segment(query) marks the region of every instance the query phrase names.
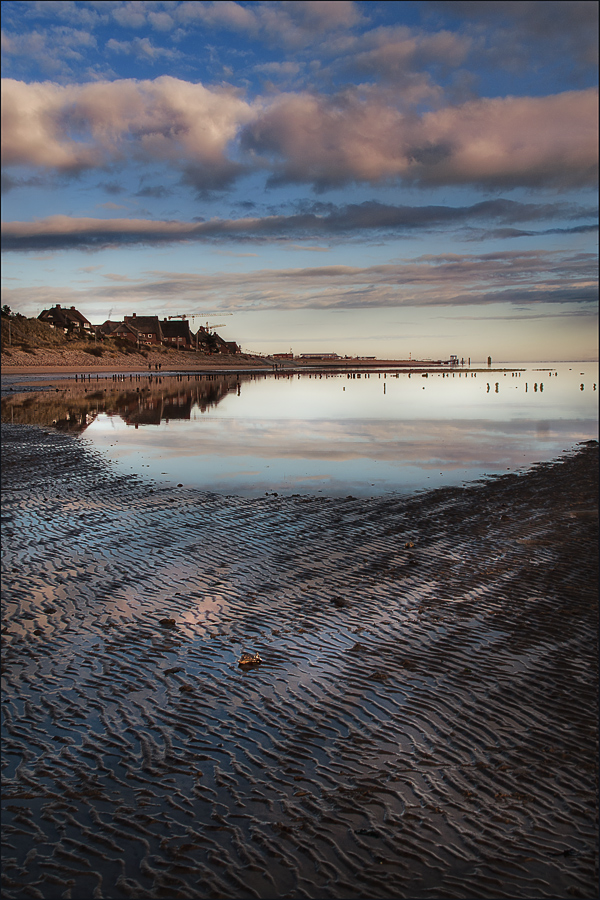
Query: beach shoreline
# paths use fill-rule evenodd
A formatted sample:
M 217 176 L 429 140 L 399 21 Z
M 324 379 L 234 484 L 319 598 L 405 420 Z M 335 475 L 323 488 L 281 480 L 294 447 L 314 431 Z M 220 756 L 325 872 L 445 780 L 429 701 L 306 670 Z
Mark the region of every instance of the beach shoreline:
M 393 500 L 307 497 L 245 499 L 163 486 L 137 476 L 121 476 L 83 439 L 36 427 L 3 425 L 3 618 L 5 896 L 71 896 L 147 896 L 168 886 L 180 896 L 360 898 L 594 896 L 597 885 L 597 442 L 527 472 Z M 242 651 L 259 651 L 263 664 L 245 672 L 236 663 Z
M 2 355 L 1 375 L 71 375 L 76 374 L 95 375 L 114 373 L 156 373 L 159 365 L 161 372 L 210 372 L 215 373 L 275 371 L 280 373 L 370 371 L 430 372 L 434 373 L 522 371 L 522 364 L 496 366 L 477 363 L 452 366 L 432 360 L 357 358 L 314 359 L 297 357 L 292 360 L 249 354 L 224 355 L 148 348 L 144 355 L 134 352 L 128 354 L 111 351 L 97 357 L 91 355 L 91 347 L 68 350 L 38 349 L 34 351 L 24 351 L 14 347 Z

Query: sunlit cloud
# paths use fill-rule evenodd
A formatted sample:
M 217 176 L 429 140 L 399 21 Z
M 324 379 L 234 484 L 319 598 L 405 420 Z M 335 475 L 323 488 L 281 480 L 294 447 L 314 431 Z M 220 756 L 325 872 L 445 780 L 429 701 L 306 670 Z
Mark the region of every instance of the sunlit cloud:
M 427 185 L 474 184 L 497 188 L 546 185 L 567 188 L 597 183 L 598 146 L 597 141 L 598 101 L 596 89 L 542 97 L 484 98 L 418 115 L 405 113 L 385 103 L 376 90 L 362 96 L 354 90 L 337 97 L 320 97 L 310 93 L 281 95 L 243 131 L 242 146 L 271 168 L 271 183 L 309 183 L 320 190 L 360 181 L 372 183 L 396 179 Z
M 320 190 L 355 182 L 378 183 L 397 179 L 424 185 L 474 184 L 497 188 L 521 186 L 579 187 L 597 183 L 597 90 L 591 89 L 541 97 L 484 98 L 423 113 L 405 112 L 390 103 L 388 95 L 374 87 L 365 92 L 354 88 L 332 97 L 303 92 L 247 101 L 230 88 L 208 88 L 163 75 L 152 81 L 119 81 L 80 85 L 28 84 L 9 79 L 2 82 L 2 158 L 4 166 L 31 166 L 73 174 L 121 160 L 164 163 L 175 168 L 186 182 L 200 192 L 229 188 L 244 172 L 265 169 L 271 183 L 307 183 Z

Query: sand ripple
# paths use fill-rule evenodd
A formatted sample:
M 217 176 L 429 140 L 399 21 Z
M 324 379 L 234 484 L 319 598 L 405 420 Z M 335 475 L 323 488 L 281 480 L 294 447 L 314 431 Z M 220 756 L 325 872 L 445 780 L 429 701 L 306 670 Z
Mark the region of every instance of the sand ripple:
M 4 812 L 3 895 L 8 898 L 193 898 L 592 897 L 596 894 L 597 526 L 594 509 L 597 448 L 590 445 L 560 463 L 471 488 L 440 491 L 403 501 L 268 497 L 252 500 L 161 488 L 135 477 L 118 477 L 79 439 L 20 426 L 6 428 L 4 459 L 3 558 Z M 243 650 L 260 652 L 262 664 L 245 670 L 237 664 Z

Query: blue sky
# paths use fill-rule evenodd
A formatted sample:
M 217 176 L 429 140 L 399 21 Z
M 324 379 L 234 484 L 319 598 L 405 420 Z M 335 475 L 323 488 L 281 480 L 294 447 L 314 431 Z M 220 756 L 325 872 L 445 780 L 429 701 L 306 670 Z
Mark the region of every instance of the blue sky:
M 257 352 L 333 352 L 398 358 L 468 356 L 475 360 L 597 359 L 597 2 L 589 2 L 263 2 L 21 2 L 2 2 L 3 304 L 30 316 L 57 302 L 78 307 L 94 324 L 128 314 L 202 314 L 193 322 L 223 323 L 223 336 Z

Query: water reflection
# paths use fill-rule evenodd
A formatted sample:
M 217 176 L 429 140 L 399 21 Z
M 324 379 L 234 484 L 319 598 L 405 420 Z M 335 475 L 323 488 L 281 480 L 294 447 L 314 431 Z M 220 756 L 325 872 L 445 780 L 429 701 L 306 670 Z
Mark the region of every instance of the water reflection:
M 132 375 L 118 381 L 108 378 L 95 382 L 70 383 L 68 387 L 59 387 L 30 394 L 18 394 L 2 399 L 2 421 L 17 424 L 29 424 L 51 426 L 63 431 L 81 433 L 93 423 L 98 415 L 119 416 L 125 424 L 136 428 L 140 425 L 155 425 L 172 420 L 190 420 L 193 407 L 204 413 L 217 405 L 229 393 L 239 394 L 244 375 L 204 376 L 143 377 Z
M 147 475 L 164 482 L 182 483 L 213 491 L 251 495 L 268 492 L 372 495 L 411 492 L 419 489 L 465 482 L 485 475 L 513 471 L 556 456 L 579 441 L 597 438 L 596 380 L 597 364 L 590 366 L 586 380 L 568 368 L 495 372 L 493 382 L 485 372 L 401 373 L 388 372 L 275 375 L 258 374 L 100 377 L 97 382 L 61 382 L 50 390 L 7 396 L 2 403 L 2 421 L 44 425 L 84 435 L 123 471 Z

